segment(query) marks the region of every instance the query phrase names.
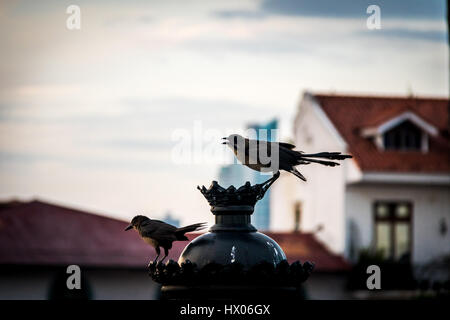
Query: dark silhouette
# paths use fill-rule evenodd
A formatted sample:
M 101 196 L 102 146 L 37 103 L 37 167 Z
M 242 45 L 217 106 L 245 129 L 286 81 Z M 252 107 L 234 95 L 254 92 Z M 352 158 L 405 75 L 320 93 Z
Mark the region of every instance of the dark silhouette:
M 271 154 L 273 150 L 278 150 L 279 162 L 279 169 L 287 171 L 293 174 L 304 181 L 307 179 L 294 167 L 298 165 L 304 165 L 314 163 L 333 167 L 340 164 L 336 162 L 320 160 L 318 159 L 338 160 L 342 160 L 353 157 L 349 155 L 344 155 L 339 152 L 323 152 L 311 154 L 307 154 L 300 151 L 293 150 L 295 145 L 279 142 L 273 142 L 254 140 L 250 140 L 239 135 L 234 134 L 221 139 L 226 140 L 223 144 L 227 144 L 233 151 L 236 157 L 241 163 L 254 170 L 262 172 L 273 172 Z M 262 157 L 267 157 L 268 159 L 263 160 Z M 274 176 L 275 180 L 279 176 Z
M 143 240 L 155 248 L 157 255 L 154 262 L 158 262 L 158 258 L 160 254 L 160 247 L 163 247 L 165 256 L 160 262 L 164 261 L 168 254 L 168 252 L 172 247 L 172 243 L 175 241 L 184 241 L 189 239 L 185 235 L 185 233 L 203 229 L 206 227 L 205 223 L 200 223 L 194 224 L 180 228 L 174 226 L 158 220 L 154 220 L 142 215 L 138 215 L 133 218 L 130 225 L 125 228 L 126 231 L 132 228 L 136 229 Z

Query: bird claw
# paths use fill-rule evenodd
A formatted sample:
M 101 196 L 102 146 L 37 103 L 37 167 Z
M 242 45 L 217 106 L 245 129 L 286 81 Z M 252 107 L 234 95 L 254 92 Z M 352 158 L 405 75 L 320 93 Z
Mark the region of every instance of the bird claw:
M 147 268 L 149 268 L 157 265 L 158 261 L 156 261 L 150 260 L 147 266 Z

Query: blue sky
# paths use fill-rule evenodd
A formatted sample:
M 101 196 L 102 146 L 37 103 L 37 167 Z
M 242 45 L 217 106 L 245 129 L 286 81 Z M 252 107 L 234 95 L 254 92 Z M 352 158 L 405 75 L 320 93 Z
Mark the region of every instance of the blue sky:
M 211 221 L 207 203 L 196 189 L 197 184 L 208 184 L 217 177 L 218 163 L 176 164 L 171 157 L 175 142 L 172 138 L 177 129 L 192 133 L 197 122 L 205 129 L 224 133 L 241 129 L 249 122 L 265 122 L 275 117 L 281 120 L 282 139 L 290 138 L 293 116 L 303 91 L 388 94 L 405 95 L 411 91 L 416 95 L 448 96 L 448 51 L 444 1 L 222 1 L 170 1 L 76 1 L 81 9 L 81 31 L 66 30 L 66 8 L 74 1 L 5 1 L 0 3 L 0 34 L 2 45 L 0 59 L 0 200 L 15 197 L 26 200 L 36 197 L 126 219 L 140 212 L 159 218 L 169 209 L 185 223 L 201 220 Z M 381 9 L 381 30 L 368 30 L 366 9 L 369 4 L 378 4 Z M 222 152 L 224 147 L 218 143 L 215 151 Z

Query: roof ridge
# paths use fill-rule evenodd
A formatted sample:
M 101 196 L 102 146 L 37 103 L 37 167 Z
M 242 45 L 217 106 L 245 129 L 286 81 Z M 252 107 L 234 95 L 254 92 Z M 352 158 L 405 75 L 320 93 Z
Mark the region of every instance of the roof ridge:
M 381 94 L 371 93 L 364 94 L 350 93 L 336 93 L 316 92 L 312 92 L 311 95 L 315 97 L 339 98 L 372 99 L 386 99 L 409 100 L 431 100 L 446 101 L 450 101 L 450 97 L 431 95 L 430 96 L 424 95 L 416 96 L 418 95 L 403 95 L 387 94 L 379 93 Z
M 45 201 L 38 198 L 34 198 L 33 200 L 27 201 L 22 202 L 19 206 L 24 206 L 36 204 L 43 205 L 49 207 L 57 208 L 69 211 L 73 213 L 81 214 L 84 215 L 91 216 L 102 219 L 111 220 L 115 222 L 126 223 L 128 223 L 128 221 L 119 219 L 117 218 L 107 216 L 97 213 L 86 211 L 82 209 L 75 208 L 68 206 L 70 205 L 59 204 L 52 202 Z M 14 209 L 18 206 L 13 206 L 13 207 L 7 208 L 3 211 Z

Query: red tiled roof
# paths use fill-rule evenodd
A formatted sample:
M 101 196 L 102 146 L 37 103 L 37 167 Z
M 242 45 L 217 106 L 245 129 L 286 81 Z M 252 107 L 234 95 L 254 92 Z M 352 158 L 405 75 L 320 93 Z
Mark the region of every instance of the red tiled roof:
M 90 266 L 125 267 L 133 267 L 139 265 L 145 265 L 147 257 L 154 254 L 151 248 L 143 242 L 138 240 L 133 232 L 123 232 L 128 223 L 117 220 L 39 201 L 33 201 L 0 211 L 0 264 L 70 265 L 75 264 Z
M 345 96 L 316 94 L 315 97 L 326 114 L 348 145 L 349 149 L 359 167 L 364 171 L 376 172 L 421 173 L 450 173 L 449 109 L 449 100 L 444 98 L 388 97 L 366 96 Z M 377 126 L 399 115 L 407 111 L 410 111 L 438 129 L 439 137 L 429 137 L 429 152 L 425 153 L 412 151 L 380 151 L 370 139 L 362 137 L 361 130 L 364 128 Z
M 281 233 L 267 232 L 266 235 L 272 238 L 281 246 L 287 257 L 289 263 L 299 260 L 302 262 L 309 261 L 315 263 L 315 270 L 321 272 L 345 271 L 350 269 L 350 265 L 344 260 L 342 256 L 331 253 L 327 247 L 315 237 L 315 235 L 311 233 Z
M 138 268 L 145 267 L 149 260 L 155 257 L 155 250 L 140 239 L 134 231 L 124 232 L 127 222 L 114 219 L 39 201 L 32 202 L 11 206 L 0 206 L 0 264 L 37 265 L 63 265 L 76 264 L 82 266 L 132 268 Z M 280 233 L 266 233 L 278 242 L 285 252 L 290 263 L 298 259 L 303 262 L 307 260 L 316 263 L 316 271 L 339 271 L 348 269 L 347 263 L 340 257 L 332 254 L 310 234 Z M 177 241 L 169 254 L 169 259 L 177 260 L 188 241 Z M 193 239 L 200 234 L 188 234 L 189 241 Z

